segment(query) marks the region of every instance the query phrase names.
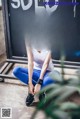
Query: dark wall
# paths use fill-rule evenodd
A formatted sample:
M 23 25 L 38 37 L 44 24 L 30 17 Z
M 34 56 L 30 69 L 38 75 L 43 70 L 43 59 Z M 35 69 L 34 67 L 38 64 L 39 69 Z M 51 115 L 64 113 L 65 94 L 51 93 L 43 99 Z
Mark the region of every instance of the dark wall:
M 33 1 L 33 5 L 27 10 L 23 10 L 20 3 L 20 7 L 16 9 L 13 8 L 11 4 L 12 3 L 15 5 L 17 5 L 17 1 L 15 4 L 14 0 L 9 0 L 8 3 L 9 9 L 10 29 L 12 54 L 14 56 L 19 56 L 23 57 L 27 55 L 26 54 L 25 42 L 26 40 L 26 44 L 29 40 L 35 47 L 42 48 L 49 48 L 52 50 L 52 54 L 53 58 L 58 59 L 60 58 L 60 53 L 63 49 L 66 55 L 66 60 L 76 61 L 80 61 L 80 5 L 77 5 L 76 8 L 76 13 L 74 18 L 74 11 L 73 13 L 74 6 L 72 5 L 59 5 L 55 11 L 50 15 L 46 13 L 36 15 L 35 10 L 35 0 L 31 0 Z M 72 2 L 72 0 L 59 0 L 59 2 Z M 39 6 L 43 6 L 43 1 L 39 2 Z M 29 0 L 22 0 L 26 3 L 24 4 L 27 5 L 28 1 Z M 53 2 L 56 0 L 52 0 Z M 49 6 L 52 7 L 52 5 Z

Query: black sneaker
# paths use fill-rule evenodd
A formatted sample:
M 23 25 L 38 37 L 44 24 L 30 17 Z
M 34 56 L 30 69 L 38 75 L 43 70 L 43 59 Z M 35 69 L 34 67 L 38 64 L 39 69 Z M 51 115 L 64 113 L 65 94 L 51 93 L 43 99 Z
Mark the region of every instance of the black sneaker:
M 39 101 L 45 100 L 46 95 L 45 92 L 39 95 Z
M 34 100 L 34 95 L 33 95 L 29 93 L 26 99 L 26 106 L 30 106 Z

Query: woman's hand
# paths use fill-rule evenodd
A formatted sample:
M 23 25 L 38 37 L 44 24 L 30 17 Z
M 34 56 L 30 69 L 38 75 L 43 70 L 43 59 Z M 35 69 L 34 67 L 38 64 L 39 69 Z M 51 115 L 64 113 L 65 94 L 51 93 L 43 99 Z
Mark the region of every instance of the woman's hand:
M 34 96 L 34 85 L 31 83 L 29 83 L 29 93 L 33 94 Z
M 38 93 L 40 91 L 41 87 L 41 85 L 40 84 L 36 84 L 34 88 L 34 94 Z

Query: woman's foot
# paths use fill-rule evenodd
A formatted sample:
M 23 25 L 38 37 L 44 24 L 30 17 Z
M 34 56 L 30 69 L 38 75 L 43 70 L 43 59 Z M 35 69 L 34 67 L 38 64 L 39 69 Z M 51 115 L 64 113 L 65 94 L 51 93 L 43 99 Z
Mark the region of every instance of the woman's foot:
M 29 93 L 26 99 L 26 106 L 29 106 L 33 103 L 34 99 L 34 95 L 33 95 Z
M 44 91 L 43 93 L 39 95 L 39 99 L 40 101 L 45 100 L 46 95 Z

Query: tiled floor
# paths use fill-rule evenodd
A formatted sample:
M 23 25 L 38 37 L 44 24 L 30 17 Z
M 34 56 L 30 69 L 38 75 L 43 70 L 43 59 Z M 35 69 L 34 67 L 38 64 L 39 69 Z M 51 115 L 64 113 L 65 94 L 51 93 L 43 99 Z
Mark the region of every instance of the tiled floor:
M 28 93 L 28 89 L 27 86 L 16 85 L 5 83 L 0 83 L 0 108 L 3 107 L 11 107 L 12 109 L 12 119 L 30 119 L 31 116 L 35 109 L 35 107 L 36 103 L 34 102 L 32 106 L 31 107 L 27 107 L 25 104 L 25 100 Z M 38 116 L 38 118 L 36 116 L 36 119 L 44 119 L 42 118 L 43 114 L 40 113 Z M 37 103 L 38 100 L 36 100 Z M 1 114 L 0 116 L 1 118 Z

